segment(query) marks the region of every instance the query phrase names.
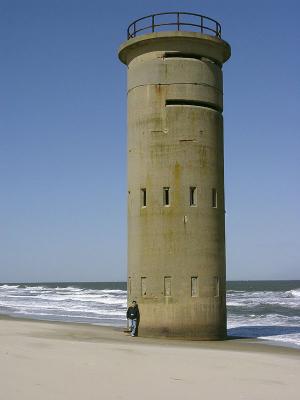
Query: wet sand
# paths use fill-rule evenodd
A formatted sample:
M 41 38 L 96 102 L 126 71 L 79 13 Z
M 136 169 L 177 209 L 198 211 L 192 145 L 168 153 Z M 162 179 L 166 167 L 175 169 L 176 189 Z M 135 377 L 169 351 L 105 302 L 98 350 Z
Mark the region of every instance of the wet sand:
M 191 342 L 180 340 L 133 338 L 126 334 L 120 329 L 79 324 L 55 323 L 16 319 L 0 317 L 0 367 L 1 399 L 10 400 L 28 400 L 85 399 L 89 400 L 132 399 L 138 398 L 143 400 L 158 399 L 218 399 L 233 400 L 237 399 L 266 400 L 298 399 L 300 395 L 300 350 L 268 345 L 255 340 L 231 340 L 220 342 Z

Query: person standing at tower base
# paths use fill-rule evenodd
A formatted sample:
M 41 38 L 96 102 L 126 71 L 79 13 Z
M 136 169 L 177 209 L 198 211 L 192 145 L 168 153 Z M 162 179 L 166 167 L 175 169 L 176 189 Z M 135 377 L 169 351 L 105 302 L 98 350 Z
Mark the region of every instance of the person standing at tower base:
M 140 316 L 139 309 L 137 304 L 136 301 L 132 301 L 132 306 L 129 307 L 127 311 L 127 318 L 129 322 L 129 331 L 131 332 L 131 336 L 134 337 L 134 336 L 138 336 L 138 327 Z

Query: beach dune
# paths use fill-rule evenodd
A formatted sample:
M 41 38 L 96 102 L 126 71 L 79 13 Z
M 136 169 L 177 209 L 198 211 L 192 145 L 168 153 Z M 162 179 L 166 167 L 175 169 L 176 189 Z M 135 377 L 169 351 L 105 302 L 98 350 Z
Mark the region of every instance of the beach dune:
M 56 323 L 0 318 L 0 366 L 1 400 L 28 400 L 85 399 L 89 400 L 110 399 L 184 399 L 236 399 L 267 400 L 298 399 L 300 390 L 300 350 L 262 344 L 252 340 L 234 340 L 222 342 L 193 342 L 157 339 L 132 338 L 119 329 L 78 324 Z

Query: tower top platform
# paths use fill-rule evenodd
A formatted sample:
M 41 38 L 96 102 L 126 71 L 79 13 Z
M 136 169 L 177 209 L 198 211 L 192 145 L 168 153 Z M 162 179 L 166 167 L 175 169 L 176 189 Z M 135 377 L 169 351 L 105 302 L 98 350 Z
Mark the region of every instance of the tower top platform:
M 166 12 L 164 13 L 152 14 L 138 19 L 134 21 L 128 26 L 127 33 L 127 40 L 136 37 L 137 35 L 157 32 L 174 30 L 179 31 L 191 31 L 214 36 L 221 39 L 221 25 L 215 20 L 209 17 L 199 14 L 184 12 Z
M 131 23 L 127 30 L 127 40 L 120 45 L 119 52 L 119 58 L 123 63 L 128 65 L 134 58 L 142 54 L 153 52 L 161 52 L 165 51 L 169 52 L 192 53 L 196 56 L 202 57 L 206 57 L 221 65 L 229 59 L 231 54 L 231 49 L 229 44 L 221 38 L 221 25 L 216 21 L 208 17 L 198 14 L 178 12 L 171 12 L 167 13 L 153 14 L 139 19 Z

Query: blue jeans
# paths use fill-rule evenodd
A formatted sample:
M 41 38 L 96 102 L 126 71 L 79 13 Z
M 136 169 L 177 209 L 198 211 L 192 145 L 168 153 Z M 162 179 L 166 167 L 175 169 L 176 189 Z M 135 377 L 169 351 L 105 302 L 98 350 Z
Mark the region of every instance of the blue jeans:
M 131 327 L 130 325 L 131 331 L 131 336 L 135 336 L 137 325 L 137 320 L 135 319 L 131 320 L 129 320 Z

